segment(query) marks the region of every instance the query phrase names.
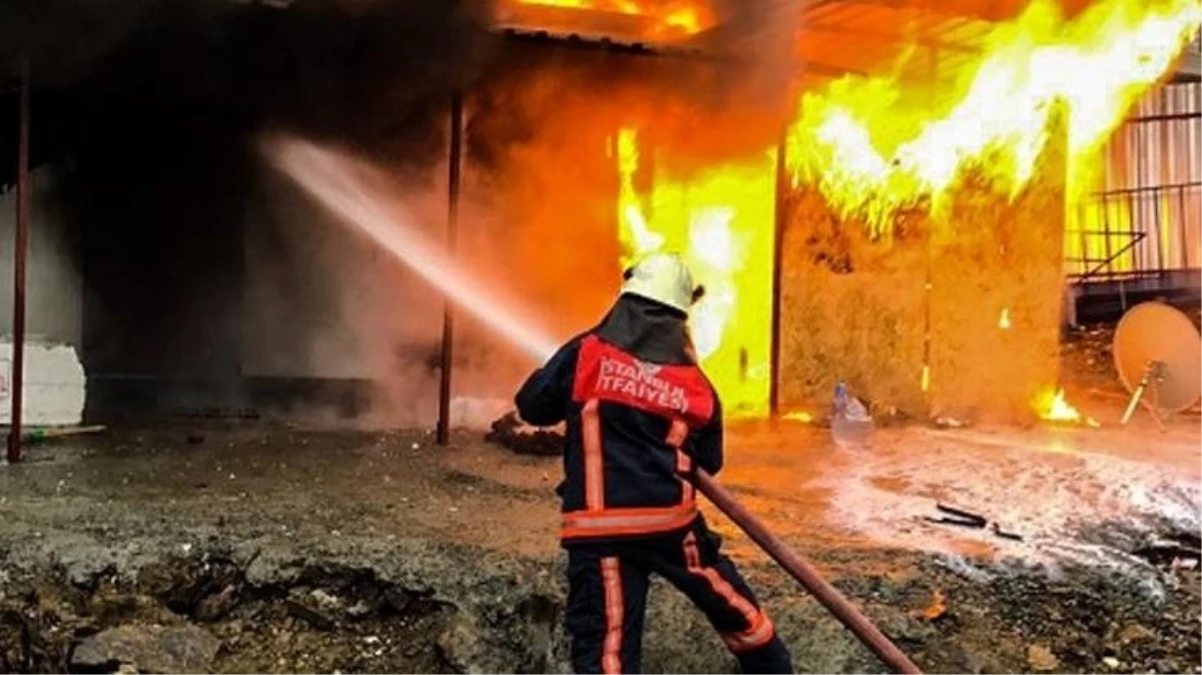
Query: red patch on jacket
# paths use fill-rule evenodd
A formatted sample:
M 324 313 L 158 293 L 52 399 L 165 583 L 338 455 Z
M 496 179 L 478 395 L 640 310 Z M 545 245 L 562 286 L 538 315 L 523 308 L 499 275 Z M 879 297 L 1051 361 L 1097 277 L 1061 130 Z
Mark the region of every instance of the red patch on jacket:
M 683 418 L 693 429 L 702 426 L 712 417 L 714 405 L 712 390 L 707 379 L 698 367 L 689 365 L 664 365 L 647 363 L 591 335 L 583 339 L 576 368 L 573 397 L 578 403 L 594 399 L 622 404 L 670 419 Z

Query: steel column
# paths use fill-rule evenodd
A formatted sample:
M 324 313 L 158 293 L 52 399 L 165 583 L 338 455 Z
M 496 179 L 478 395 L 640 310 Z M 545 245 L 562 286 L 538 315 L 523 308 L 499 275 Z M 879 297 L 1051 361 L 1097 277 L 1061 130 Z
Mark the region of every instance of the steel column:
M 782 269 L 784 233 L 787 222 L 786 206 L 789 187 L 787 173 L 786 152 L 788 135 L 787 128 L 777 148 L 775 197 L 774 214 L 774 239 L 772 277 L 772 294 L 770 340 L 769 407 L 770 419 L 777 420 L 780 416 L 780 376 L 782 292 Z
M 21 441 L 24 373 L 24 348 L 26 321 L 26 270 L 28 239 L 29 179 L 30 76 L 28 60 L 23 60 L 20 66 L 18 151 L 17 160 L 16 215 L 14 253 L 14 285 L 12 331 L 13 335 L 13 353 L 10 383 L 11 405 L 11 418 L 7 449 L 7 462 L 12 463 L 20 462 L 23 456 Z
M 450 136 L 448 182 L 447 246 L 449 254 L 453 256 L 457 246 L 458 215 L 460 194 L 461 171 L 463 106 L 461 91 L 455 90 L 452 94 L 450 116 Z M 453 329 L 454 307 L 448 298 L 444 305 L 440 370 L 439 406 L 436 439 L 438 444 L 444 446 L 449 443 L 454 335 Z

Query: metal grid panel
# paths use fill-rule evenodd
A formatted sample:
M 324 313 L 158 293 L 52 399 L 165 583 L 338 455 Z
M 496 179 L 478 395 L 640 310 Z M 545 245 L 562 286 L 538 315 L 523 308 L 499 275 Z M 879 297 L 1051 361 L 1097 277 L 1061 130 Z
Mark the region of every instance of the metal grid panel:
M 1068 240 L 1068 271 L 1083 281 L 1101 280 L 1118 276 L 1133 276 L 1202 268 L 1202 83 L 1174 83 L 1154 90 L 1138 104 L 1130 119 L 1114 134 L 1105 151 L 1102 190 L 1078 205 Z

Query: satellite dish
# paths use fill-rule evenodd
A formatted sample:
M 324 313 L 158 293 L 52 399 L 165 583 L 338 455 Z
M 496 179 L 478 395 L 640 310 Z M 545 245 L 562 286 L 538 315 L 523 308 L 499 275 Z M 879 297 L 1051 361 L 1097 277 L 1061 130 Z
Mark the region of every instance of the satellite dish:
M 1202 394 L 1202 337 L 1187 315 L 1170 306 L 1159 302 L 1146 302 L 1135 306 L 1123 316 L 1116 330 L 1113 345 L 1114 361 L 1120 380 L 1133 395 L 1122 423 L 1128 422 L 1138 403 L 1142 402 L 1159 421 L 1161 412 L 1173 413 L 1185 410 L 1194 405 Z

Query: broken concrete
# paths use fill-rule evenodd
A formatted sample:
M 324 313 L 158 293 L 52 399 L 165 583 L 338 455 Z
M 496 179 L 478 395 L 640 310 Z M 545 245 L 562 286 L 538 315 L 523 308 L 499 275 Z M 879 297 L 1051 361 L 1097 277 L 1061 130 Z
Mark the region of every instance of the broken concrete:
M 222 642 L 198 626 L 185 624 L 176 626 L 157 626 L 131 625 L 106 630 L 85 639 L 71 652 L 70 662 L 74 671 L 111 671 L 122 666 L 128 666 L 142 673 L 207 673 Z

